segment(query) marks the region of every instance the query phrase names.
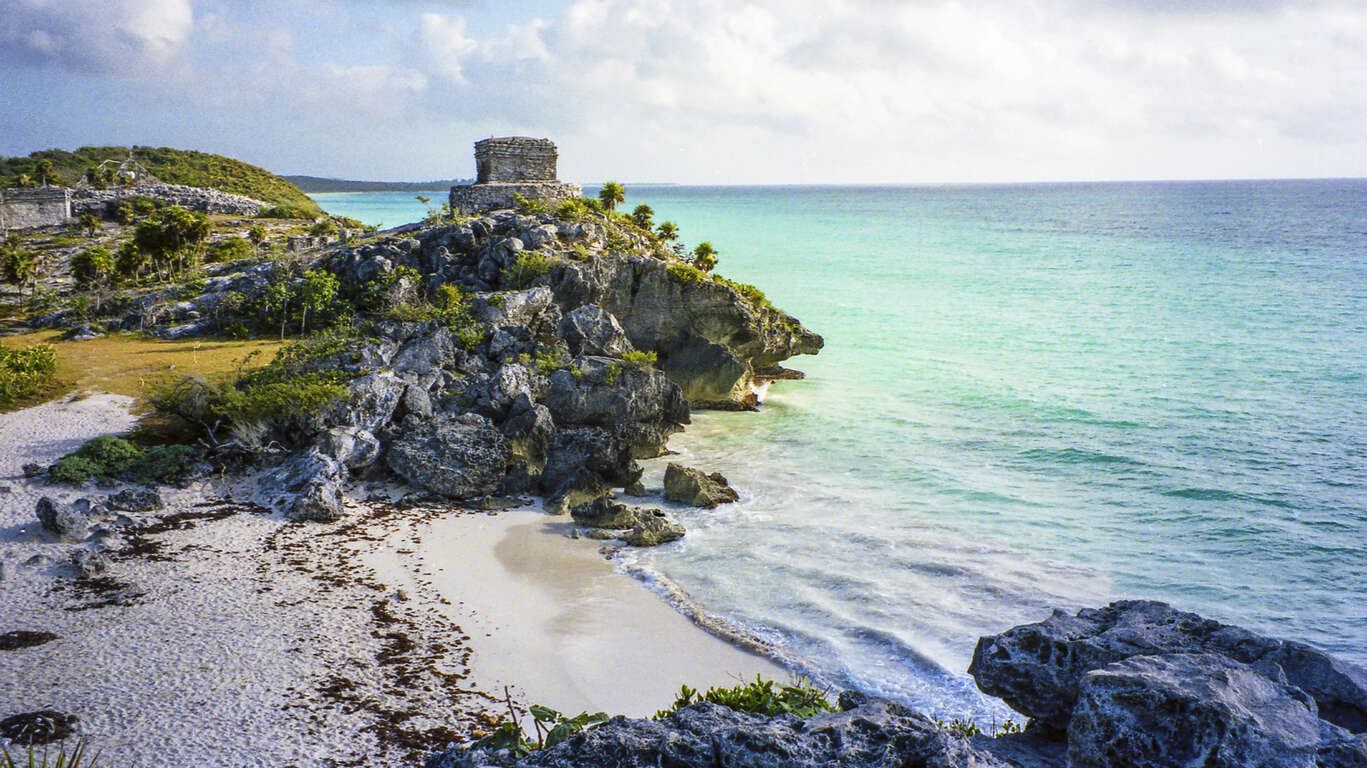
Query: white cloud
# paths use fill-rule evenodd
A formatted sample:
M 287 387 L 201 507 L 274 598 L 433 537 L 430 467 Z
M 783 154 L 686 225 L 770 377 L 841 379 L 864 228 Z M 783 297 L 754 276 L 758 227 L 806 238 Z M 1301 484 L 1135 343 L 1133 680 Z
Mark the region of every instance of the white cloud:
M 136 74 L 165 68 L 184 51 L 193 23 L 193 15 L 189 0 L 0 0 L 0 58 L 33 64 L 54 64 L 71 70 Z

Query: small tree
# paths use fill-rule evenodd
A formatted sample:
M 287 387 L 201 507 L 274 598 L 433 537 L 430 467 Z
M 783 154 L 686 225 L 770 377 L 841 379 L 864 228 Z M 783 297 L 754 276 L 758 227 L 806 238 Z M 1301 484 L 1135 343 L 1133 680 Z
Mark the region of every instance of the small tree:
M 622 184 L 614 181 L 608 181 L 601 188 L 598 196 L 605 210 L 610 213 L 614 211 L 616 205 L 624 201 L 624 188 Z
M 330 236 L 335 233 L 337 228 L 334 222 L 329 219 L 322 219 L 313 225 L 309 230 L 309 234 L 313 236 Z
M 120 278 L 137 282 L 148 262 L 148 254 L 136 245 L 135 239 L 122 242 L 115 253 L 115 272 Z
M 48 177 L 53 175 L 54 171 L 54 165 L 50 159 L 44 158 L 37 163 L 36 170 L 40 177 L 42 186 L 47 186 L 48 181 Z
M 708 242 L 705 241 L 700 243 L 694 248 L 692 265 L 703 272 L 709 272 L 717 265 L 717 253 L 713 246 Z
M 326 315 L 333 311 L 337 300 L 339 284 L 336 278 L 330 273 L 320 270 L 310 270 L 304 273 L 304 279 L 298 290 L 298 300 L 301 311 L 300 334 L 306 336 L 308 317 L 311 311 L 316 315 Z
M 134 206 L 129 200 L 121 200 L 115 205 L 114 218 L 118 223 L 126 225 L 130 224 L 135 220 L 136 214 Z
M 260 296 L 261 305 L 265 316 L 263 320 L 267 323 L 273 323 L 274 318 L 278 316 L 280 323 L 280 338 L 283 342 L 289 314 L 288 309 L 294 294 L 289 286 L 279 282 L 271 284 Z
M 631 216 L 634 224 L 642 229 L 649 230 L 652 226 L 653 209 L 649 205 L 641 204 L 634 209 Z
M 17 183 L 20 188 L 30 188 L 36 186 L 32 178 L 29 174 L 18 174 Z
M 253 245 L 257 252 L 267 239 L 267 230 L 262 224 L 255 224 L 247 231 L 247 236 Z
M 87 212 L 80 215 L 77 219 L 78 226 L 85 231 L 88 238 L 93 238 L 96 232 L 101 229 L 100 219 L 90 212 Z
M 669 242 L 676 240 L 678 237 L 678 229 L 677 225 L 670 221 L 663 221 L 658 225 L 657 230 L 658 236 L 662 241 Z

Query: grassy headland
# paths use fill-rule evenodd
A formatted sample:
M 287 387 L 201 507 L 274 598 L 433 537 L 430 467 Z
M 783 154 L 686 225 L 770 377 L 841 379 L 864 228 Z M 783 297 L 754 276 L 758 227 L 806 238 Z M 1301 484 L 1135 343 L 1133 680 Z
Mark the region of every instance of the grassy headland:
M 299 208 L 320 216 L 322 212 L 315 202 L 294 184 L 263 169 L 238 160 L 214 154 L 167 148 L 105 146 L 101 147 L 83 147 L 73 152 L 57 149 L 42 150 L 23 157 L 0 158 L 0 187 L 10 188 L 39 184 L 45 180 L 50 184 L 71 185 L 85 178 L 107 161 L 121 162 L 130 155 L 148 171 L 165 183 L 213 189 L 246 196 L 276 205 Z M 45 170 L 44 160 L 51 165 L 50 170 Z

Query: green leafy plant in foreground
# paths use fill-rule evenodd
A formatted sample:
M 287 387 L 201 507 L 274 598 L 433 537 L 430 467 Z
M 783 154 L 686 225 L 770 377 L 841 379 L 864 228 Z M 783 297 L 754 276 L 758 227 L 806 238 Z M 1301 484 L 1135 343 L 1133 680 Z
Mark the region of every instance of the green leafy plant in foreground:
M 704 693 L 683 685 L 676 699 L 670 707 L 655 714 L 654 719 L 662 719 L 684 707 L 700 701 L 706 701 L 743 712 L 768 716 L 790 714 L 802 718 L 836 710 L 826 696 L 826 690 L 820 689 L 803 680 L 797 680 L 791 685 L 780 685 L 771 680 L 763 680 L 757 675 L 755 681 L 726 688 L 711 687 Z
M 31 743 L 27 748 L 27 752 L 20 755 L 19 761 L 6 748 L 0 747 L 0 768 L 94 768 L 98 753 L 93 757 L 88 756 L 86 742 L 80 741 L 69 754 L 64 743 L 54 756 L 46 748 L 39 754 Z
M 527 251 L 520 254 L 513 264 L 503 269 L 500 274 L 501 281 L 505 288 L 516 290 L 524 288 L 535 279 L 549 272 L 558 260 L 551 256 L 535 251 Z
M 479 745 L 492 750 L 508 749 L 517 759 L 526 756 L 532 751 L 551 748 L 576 734 L 594 727 L 609 720 L 609 716 L 604 712 L 592 713 L 583 712 L 574 716 L 566 716 L 555 710 L 539 705 L 531 705 L 527 712 L 532 718 L 535 741 L 530 740 L 521 727 L 522 714 L 514 704 L 505 687 L 506 702 L 509 710 L 509 719 L 504 721 L 489 735 L 479 741 Z

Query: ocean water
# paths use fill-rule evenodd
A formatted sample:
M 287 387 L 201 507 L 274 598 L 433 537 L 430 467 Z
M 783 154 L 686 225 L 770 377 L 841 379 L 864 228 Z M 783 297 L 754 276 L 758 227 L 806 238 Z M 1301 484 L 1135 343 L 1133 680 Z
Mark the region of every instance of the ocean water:
M 1367 661 L 1367 180 L 918 187 L 628 187 L 626 205 L 649 204 L 658 220 L 675 220 L 689 245 L 708 239 L 720 253 L 719 273 L 753 284 L 827 340 L 821 355 L 790 360 L 808 379 L 775 384 L 758 413 L 701 413 L 671 444 L 683 462 L 727 474 L 743 501 L 711 511 L 674 509 L 690 531 L 682 541 L 634 557 L 687 591 L 706 611 L 771 641 L 805 673 L 823 682 L 893 696 L 938 715 L 1006 716 L 1002 706 L 978 694 L 964 673 L 978 636 L 1044 618 L 1053 607 L 1072 609 L 1121 598 L 1152 598 L 1274 635 L 1305 640 L 1360 664 Z M 359 194 L 323 207 L 367 220 Z M 659 478 L 664 461 L 654 461 L 647 478 Z

